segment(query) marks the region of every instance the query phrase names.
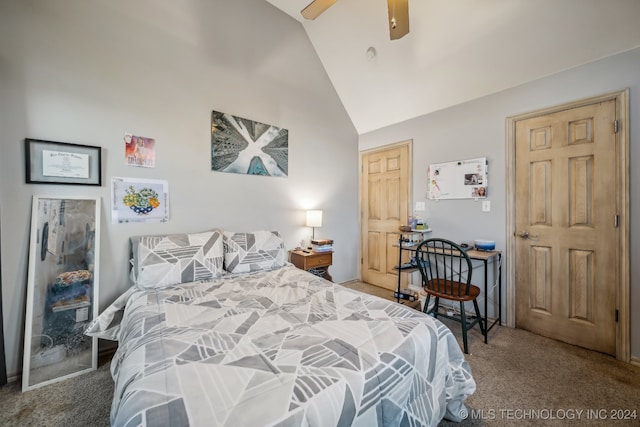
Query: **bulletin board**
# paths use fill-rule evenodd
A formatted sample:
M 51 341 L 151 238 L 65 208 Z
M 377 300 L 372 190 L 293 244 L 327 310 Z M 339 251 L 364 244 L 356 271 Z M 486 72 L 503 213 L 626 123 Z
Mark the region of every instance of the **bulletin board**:
M 475 199 L 487 197 L 488 179 L 488 167 L 487 158 L 477 158 L 430 165 L 427 172 L 428 177 L 427 194 L 428 199 L 436 200 L 445 199 Z

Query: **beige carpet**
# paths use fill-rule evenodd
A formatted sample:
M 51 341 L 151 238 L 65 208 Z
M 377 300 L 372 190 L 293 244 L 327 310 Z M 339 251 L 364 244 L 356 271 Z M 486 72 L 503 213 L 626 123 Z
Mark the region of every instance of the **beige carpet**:
M 109 426 L 109 414 L 113 393 L 113 383 L 109 370 L 109 362 L 101 360 L 98 370 L 54 384 L 22 393 L 20 382 L 10 383 L 0 388 L 0 426 L 22 427 L 31 426 L 81 426 L 102 427 Z
M 467 358 L 477 384 L 477 391 L 466 401 L 470 411 L 470 418 L 459 424 L 443 421 L 439 426 L 524 426 L 528 425 L 545 426 L 586 425 L 609 426 L 616 425 L 635 426 L 640 424 L 640 368 L 619 362 L 611 357 L 548 339 L 520 330 L 497 326 L 489 333 L 489 343 L 485 344 L 477 328 L 469 332 L 470 354 Z M 97 371 L 25 393 L 21 393 L 19 383 L 12 383 L 0 388 L 0 426 L 108 426 L 113 387 L 108 362 L 102 361 Z M 370 286 L 361 282 L 351 282 L 347 286 L 393 300 L 392 292 Z M 459 324 L 444 320 L 460 341 Z M 615 415 L 633 417 L 634 411 L 636 419 L 612 420 Z

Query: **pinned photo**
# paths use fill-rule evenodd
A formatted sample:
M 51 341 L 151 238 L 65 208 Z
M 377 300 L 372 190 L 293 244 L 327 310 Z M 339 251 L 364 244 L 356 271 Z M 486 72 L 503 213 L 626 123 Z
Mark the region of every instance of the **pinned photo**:
M 478 198 L 482 198 L 486 197 L 486 187 L 477 187 L 476 189 L 475 187 L 472 193 L 472 197 Z

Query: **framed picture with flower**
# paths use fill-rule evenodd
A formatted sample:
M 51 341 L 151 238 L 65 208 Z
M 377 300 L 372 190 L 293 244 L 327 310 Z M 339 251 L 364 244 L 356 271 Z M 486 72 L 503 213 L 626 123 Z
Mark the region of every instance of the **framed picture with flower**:
M 112 177 L 112 199 L 111 203 L 112 207 L 112 223 L 168 222 L 169 217 L 169 198 L 168 181 L 162 180 L 116 177 Z

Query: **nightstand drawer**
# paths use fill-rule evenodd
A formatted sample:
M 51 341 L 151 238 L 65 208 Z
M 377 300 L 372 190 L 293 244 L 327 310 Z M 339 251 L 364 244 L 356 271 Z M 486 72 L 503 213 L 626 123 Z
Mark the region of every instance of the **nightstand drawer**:
M 321 254 L 315 253 L 314 256 L 307 257 L 306 262 L 306 268 L 311 268 L 323 266 L 330 266 L 332 263 L 332 253 Z
M 311 272 L 332 282 L 332 278 L 328 270 L 332 263 L 332 256 L 333 252 L 316 252 L 296 249 L 290 252 L 290 262 L 298 268 Z

